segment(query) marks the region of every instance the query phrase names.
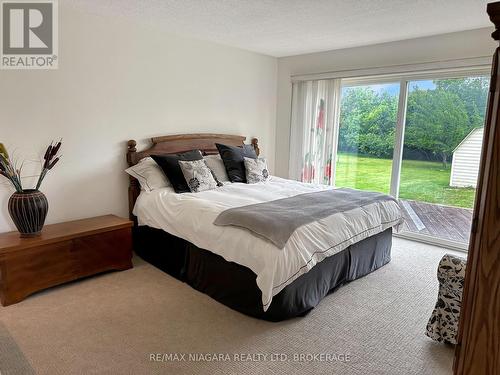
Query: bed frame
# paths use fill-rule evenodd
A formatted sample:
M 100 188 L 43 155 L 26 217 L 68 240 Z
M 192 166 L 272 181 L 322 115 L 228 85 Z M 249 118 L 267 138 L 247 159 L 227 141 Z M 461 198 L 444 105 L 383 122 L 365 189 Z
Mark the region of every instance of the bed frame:
M 136 147 L 138 143 L 134 140 L 127 141 L 127 162 L 129 167 L 135 165 L 142 159 L 151 155 L 156 155 L 178 153 L 199 149 L 204 155 L 217 154 L 218 151 L 215 145 L 217 143 L 235 146 L 242 146 L 246 140 L 246 136 L 206 133 L 199 133 L 195 134 L 183 134 L 162 136 L 150 138 L 152 145 L 148 148 L 142 151 L 137 151 Z M 129 207 L 129 216 L 136 226 L 136 219 L 132 212 L 136 201 L 140 193 L 140 186 L 138 180 L 129 175 L 129 187 L 128 191 Z M 252 138 L 251 143 L 257 155 L 259 155 L 260 151 L 257 138 Z

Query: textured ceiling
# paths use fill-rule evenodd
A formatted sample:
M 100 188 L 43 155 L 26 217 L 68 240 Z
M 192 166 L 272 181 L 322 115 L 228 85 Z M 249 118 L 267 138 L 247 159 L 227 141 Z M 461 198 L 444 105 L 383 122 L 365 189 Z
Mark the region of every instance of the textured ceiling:
M 373 44 L 491 26 L 485 11 L 488 0 L 263 0 L 64 0 L 65 4 L 70 4 L 80 9 L 91 13 L 132 18 L 137 22 L 144 23 L 179 35 L 211 41 L 278 57 Z

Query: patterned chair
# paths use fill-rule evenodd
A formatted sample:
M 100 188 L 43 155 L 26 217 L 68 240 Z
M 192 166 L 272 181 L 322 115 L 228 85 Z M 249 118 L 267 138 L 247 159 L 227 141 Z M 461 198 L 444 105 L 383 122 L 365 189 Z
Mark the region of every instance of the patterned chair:
M 446 253 L 440 261 L 437 272 L 437 276 L 439 283 L 438 299 L 426 328 L 426 335 L 436 341 L 456 344 L 456 336 L 458 332 L 458 324 L 460 313 L 463 289 L 466 264 L 466 260 Z

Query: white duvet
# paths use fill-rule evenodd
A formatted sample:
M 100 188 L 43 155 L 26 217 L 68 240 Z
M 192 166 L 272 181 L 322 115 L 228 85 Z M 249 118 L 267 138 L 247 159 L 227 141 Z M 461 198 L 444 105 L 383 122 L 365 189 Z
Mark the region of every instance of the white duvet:
M 350 245 L 401 223 L 403 219 L 398 204 L 393 201 L 383 201 L 341 213 L 336 214 L 298 228 L 290 238 L 284 248 L 280 249 L 270 242 L 253 234 L 245 229 L 229 226 L 217 226 L 212 224 L 219 213 L 229 208 L 243 206 L 333 188 L 328 186 L 302 183 L 272 176 L 269 182 L 253 184 L 229 183 L 217 189 L 198 193 L 189 193 L 177 194 L 170 188 L 159 189 L 151 192 L 141 192 L 134 209 L 139 224 L 161 229 L 221 256 L 228 261 L 232 261 L 249 268 L 257 275 L 256 282 L 261 291 L 264 311 L 268 308 L 274 296 L 301 275 L 307 272 L 316 264 L 324 259 L 341 251 Z

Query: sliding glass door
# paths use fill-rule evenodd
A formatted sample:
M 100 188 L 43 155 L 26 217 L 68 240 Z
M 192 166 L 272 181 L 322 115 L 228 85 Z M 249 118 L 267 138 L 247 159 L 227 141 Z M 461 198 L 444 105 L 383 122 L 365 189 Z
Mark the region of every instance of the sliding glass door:
M 416 80 L 408 82 L 407 108 L 399 190 L 399 198 L 407 220 L 402 231 L 412 234 L 416 234 L 464 244 L 468 243 L 478 175 L 489 81 L 488 77 L 466 77 L 451 79 Z
M 335 170 L 335 185 L 339 187 L 345 187 L 382 192 L 388 194 L 390 190 L 393 153 L 394 150 L 400 83 L 391 83 L 360 85 L 346 85 L 341 88 L 340 115 L 338 141 Z
M 470 232 L 480 158 L 489 81 L 489 77 L 459 73 L 458 78 L 435 75 L 418 79 L 400 79 L 393 82 L 381 81 L 343 80 L 340 101 L 340 113 L 335 169 L 335 186 L 382 192 L 399 198 L 406 222 L 401 231 L 401 235 L 428 240 L 432 242 L 466 248 Z

